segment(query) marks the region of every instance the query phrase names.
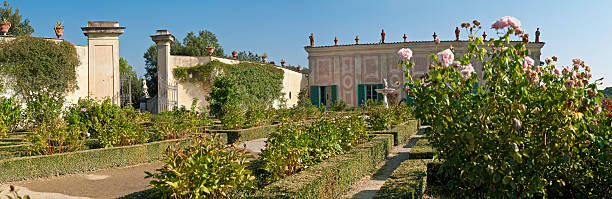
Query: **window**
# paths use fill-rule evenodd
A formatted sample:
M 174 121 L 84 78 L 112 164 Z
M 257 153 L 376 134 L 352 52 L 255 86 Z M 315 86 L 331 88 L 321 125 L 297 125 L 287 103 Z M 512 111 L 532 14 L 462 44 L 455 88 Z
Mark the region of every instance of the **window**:
M 368 100 L 372 100 L 376 101 L 377 99 L 377 92 L 374 90 L 377 89 L 377 85 L 373 84 L 374 85 L 365 85 L 366 94 L 365 99 L 367 103 Z

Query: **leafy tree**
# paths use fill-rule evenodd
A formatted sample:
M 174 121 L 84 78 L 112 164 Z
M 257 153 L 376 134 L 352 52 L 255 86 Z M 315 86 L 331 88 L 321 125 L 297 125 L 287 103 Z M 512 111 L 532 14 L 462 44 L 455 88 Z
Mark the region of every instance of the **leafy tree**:
M 600 91 L 604 96 L 608 97 L 612 96 L 612 87 L 608 87 L 606 88 L 602 91 Z
M 179 41 L 175 41 L 171 46 L 171 54 L 174 55 L 197 56 L 205 56 L 209 54 L 205 47 L 212 46 L 216 48 L 212 56 L 225 57 L 223 49 L 219 43 L 215 34 L 207 30 L 202 30 L 197 35 L 193 32 L 188 33 L 186 37 L 184 38 L 182 43 Z M 147 79 L 147 85 L 151 96 L 157 95 L 157 49 L 155 45 L 151 45 L 143 55 L 145 62 L 145 69 L 146 71 L 145 76 Z
M 259 54 L 254 54 L 253 52 L 249 51 L 242 51 L 237 53 L 237 59 L 239 60 L 246 61 L 261 62 L 261 56 L 257 55 Z
M 143 95 L 142 83 L 139 78 L 132 65 L 129 65 L 127 59 L 121 57 L 119 61 L 119 69 L 121 74 L 127 73 L 131 73 L 132 78 L 131 79 L 131 92 L 132 106 L 135 108 L 139 108 L 139 101 L 140 99 Z
M 29 24 L 30 20 L 27 18 L 23 19 L 23 16 L 19 13 L 19 9 L 17 8 L 13 9 L 10 5 L 7 0 L 5 0 L 2 6 L 0 6 L 0 16 L 4 19 L 11 23 L 11 27 L 9 30 L 8 35 L 19 35 L 17 36 L 31 35 L 34 31 L 33 27 Z

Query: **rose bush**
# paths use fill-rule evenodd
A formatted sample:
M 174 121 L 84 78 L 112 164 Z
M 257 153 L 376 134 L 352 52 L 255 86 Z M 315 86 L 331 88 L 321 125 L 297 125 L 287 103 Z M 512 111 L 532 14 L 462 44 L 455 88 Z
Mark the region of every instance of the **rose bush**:
M 442 168 L 448 180 L 446 186 L 454 196 L 467 197 L 515 198 L 548 197 L 610 198 L 611 192 L 612 154 L 610 150 L 612 136 L 609 117 L 599 113 L 596 82 L 590 81 L 590 69 L 583 61 L 576 59 L 572 66 L 559 70 L 552 59 L 545 65 L 540 65 L 530 58 L 530 53 L 525 44 L 528 38 L 520 27 L 520 21 L 513 17 L 504 17 L 492 24 L 493 29 L 498 29 L 499 38 L 485 41 L 480 37 L 470 35 L 467 53 L 454 60 L 454 53 L 449 49 L 429 56 L 433 64 L 429 72 L 420 79 L 407 83 L 406 87 L 416 106 L 415 116 L 433 127 L 428 133 L 429 141 L 437 151 L 437 158 L 444 160 Z M 465 67 L 477 60 L 481 61 L 483 66 L 481 77 Z M 510 42 L 512 35 L 517 34 L 524 42 Z M 401 59 L 401 64 L 410 68 L 415 64 Z M 412 77 L 407 69 L 406 78 Z

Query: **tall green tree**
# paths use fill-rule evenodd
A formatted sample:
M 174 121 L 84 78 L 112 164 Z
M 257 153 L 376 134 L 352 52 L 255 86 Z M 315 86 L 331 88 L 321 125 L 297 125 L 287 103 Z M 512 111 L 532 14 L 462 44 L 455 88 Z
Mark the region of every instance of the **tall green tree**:
M 24 18 L 19 12 L 18 8 L 13 9 L 10 5 L 7 0 L 5 0 L 2 6 L 0 6 L 0 17 L 5 20 L 11 23 L 11 27 L 9 30 L 8 35 L 15 35 L 19 36 L 30 35 L 34 32 L 34 28 L 30 25 L 30 21 L 28 18 Z
M 174 55 L 197 56 L 205 56 L 209 54 L 206 47 L 213 46 L 216 48 L 212 56 L 225 57 L 223 49 L 218 40 L 215 34 L 207 30 L 198 31 L 198 34 L 191 32 L 184 38 L 182 43 L 179 41 L 175 41 L 171 46 L 171 54 Z M 146 51 L 143 56 L 145 60 L 145 66 L 147 82 L 148 90 L 151 96 L 157 95 L 157 49 L 155 45 L 151 45 Z
M 135 108 L 139 108 L 139 101 L 142 96 L 143 96 L 143 92 L 141 78 L 139 78 L 132 65 L 129 65 L 127 59 L 120 57 L 119 64 L 119 68 L 121 75 L 129 74 L 133 75 L 130 82 L 131 86 L 131 92 L 132 106 Z
M 246 61 L 261 62 L 262 59 L 261 56 L 250 51 L 242 51 L 237 53 L 237 59 L 240 60 Z

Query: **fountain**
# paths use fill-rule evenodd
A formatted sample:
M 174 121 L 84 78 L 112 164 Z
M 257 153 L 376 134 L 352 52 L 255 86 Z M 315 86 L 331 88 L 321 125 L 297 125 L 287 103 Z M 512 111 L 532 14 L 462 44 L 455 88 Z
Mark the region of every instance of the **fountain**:
M 385 108 L 387 108 L 389 107 L 388 103 L 388 99 L 387 95 L 396 91 L 396 89 L 390 88 L 388 87 L 387 80 L 385 79 L 383 79 L 384 83 L 384 88 L 380 89 L 376 89 L 374 90 L 378 93 L 380 93 L 384 96 L 383 99 L 383 104 Z

